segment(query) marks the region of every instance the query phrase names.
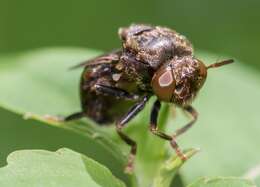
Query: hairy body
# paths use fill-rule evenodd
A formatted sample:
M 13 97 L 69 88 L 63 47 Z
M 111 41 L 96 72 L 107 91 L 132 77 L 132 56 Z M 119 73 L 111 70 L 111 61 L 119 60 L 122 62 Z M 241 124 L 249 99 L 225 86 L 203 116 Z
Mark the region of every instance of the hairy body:
M 138 24 L 125 28 L 119 29 L 119 36 L 122 42 L 122 48 L 92 59 L 76 66 L 77 67 L 85 67 L 81 78 L 80 91 L 82 111 L 68 116 L 65 121 L 77 119 L 85 116 L 89 117 L 101 125 L 116 122 L 116 130 L 119 135 L 131 148 L 126 171 L 131 172 L 133 168 L 133 163 L 137 148 L 136 142 L 122 132 L 122 128 L 135 116 L 142 110 L 149 99 L 153 95 L 157 97 L 151 110 L 150 125 L 150 129 L 153 134 L 168 141 L 182 160 L 186 160 L 186 157 L 179 148 L 175 138 L 187 131 L 193 125 L 197 118 L 198 114 L 191 104 L 194 99 L 206 80 L 207 74 L 207 69 L 224 65 L 233 62 L 233 60 L 227 60 L 207 66 L 201 61 L 194 56 L 191 43 L 182 35 L 173 30 L 163 27 Z M 171 136 L 159 131 L 157 127 L 157 119 L 162 102 L 172 103 L 181 108 L 191 116 L 192 120 L 187 124 L 178 130 Z

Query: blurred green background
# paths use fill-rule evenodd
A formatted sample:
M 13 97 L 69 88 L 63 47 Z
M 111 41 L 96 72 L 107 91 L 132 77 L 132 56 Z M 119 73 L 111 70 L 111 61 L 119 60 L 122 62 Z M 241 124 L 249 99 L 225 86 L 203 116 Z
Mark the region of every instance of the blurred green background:
M 107 50 L 120 47 L 120 42 L 117 36 L 117 31 L 119 27 L 128 25 L 134 22 L 148 23 L 158 25 L 164 25 L 170 27 L 187 36 L 192 42 L 196 49 L 207 51 L 222 55 L 223 54 L 236 58 L 260 71 L 259 51 L 260 33 L 260 0 L 220 0 L 216 1 L 202 0 L 133 0 L 129 1 L 117 0 L 102 1 L 92 0 L 62 1 L 44 0 L 46 1 L 22 0 L 0 0 L 0 53 L 4 54 L 23 51 L 42 47 L 59 46 L 68 46 L 85 47 L 94 49 Z M 61 147 L 68 147 L 80 152 L 84 152 L 84 138 L 69 132 L 43 125 L 41 123 L 24 121 L 18 116 L 2 109 L 0 111 L 1 126 L 0 135 L 0 145 L 1 149 L 0 158 L 0 164 L 4 166 L 6 157 L 11 152 L 18 149 L 40 148 L 44 149 L 55 150 Z M 93 152 L 91 156 L 98 157 L 98 152 Z M 103 160 L 101 157 L 96 160 Z
M 53 1 L 49 0 L 41 1 L 26 0 L 22 1 L 16 0 L 0 0 L 0 52 L 6 53 L 45 46 L 82 46 L 97 49 L 108 50 L 119 47 L 119 41 L 117 35 L 117 29 L 122 26 L 135 22 L 149 23 L 159 25 L 165 25 L 171 27 L 184 34 L 192 41 L 196 49 L 202 49 L 214 52 L 216 54 L 227 54 L 235 57 L 249 64 L 254 65 L 260 68 L 259 57 L 258 55 L 260 38 L 260 15 L 259 11 L 260 5 L 260 0 L 220 0 L 216 1 L 202 0 L 127 0 L 129 1 L 119 0 L 100 1 L 92 0 L 62 1 Z

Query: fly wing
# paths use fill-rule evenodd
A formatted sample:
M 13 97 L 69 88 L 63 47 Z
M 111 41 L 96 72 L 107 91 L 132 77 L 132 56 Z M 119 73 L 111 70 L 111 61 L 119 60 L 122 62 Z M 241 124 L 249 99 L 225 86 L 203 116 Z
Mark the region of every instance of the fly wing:
M 120 57 L 122 53 L 122 52 L 120 49 L 116 49 L 111 52 L 104 54 L 89 60 L 87 60 L 77 65 L 71 67 L 70 70 L 71 70 L 82 67 L 93 66 L 103 64 L 107 64 L 112 63 L 118 61 L 119 61 Z

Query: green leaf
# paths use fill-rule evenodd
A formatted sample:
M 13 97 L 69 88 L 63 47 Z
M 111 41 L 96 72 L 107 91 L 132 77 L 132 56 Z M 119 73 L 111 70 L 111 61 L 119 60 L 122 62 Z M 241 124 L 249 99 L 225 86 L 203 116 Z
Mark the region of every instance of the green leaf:
M 171 185 L 172 180 L 177 173 L 178 171 L 181 167 L 186 161 L 181 160 L 179 157 L 175 156 L 174 156 L 168 160 L 164 163 L 162 164 L 160 168 L 157 176 L 155 177 L 153 181 L 154 181 L 152 186 L 155 187 L 166 187 Z M 191 149 L 184 152 L 184 153 L 189 160 L 192 156 L 198 152 L 199 151 L 195 149 Z
M 110 128 L 101 128 L 88 119 L 67 123 L 59 123 L 45 119 L 43 115 L 54 115 L 65 116 L 80 110 L 80 105 L 78 95 L 78 87 L 80 75 L 82 70 L 68 71 L 68 68 L 84 60 L 92 57 L 98 55 L 98 52 L 93 50 L 79 49 L 58 49 L 54 48 L 52 49 L 38 50 L 21 54 L 0 57 L 0 106 L 21 115 L 24 115 L 30 113 L 30 117 L 41 121 L 48 125 L 69 130 L 78 133 L 86 138 L 87 152 L 98 150 L 100 155 L 107 155 L 101 160 L 113 167 L 120 165 L 119 172 L 122 171 L 126 161 L 126 156 L 122 154 L 122 151 L 118 145 L 111 138 L 110 132 L 114 130 Z
M 121 181 L 114 177 L 110 171 L 105 167 L 93 160 L 83 155 L 68 149 L 63 148 L 56 152 L 52 152 L 43 150 L 26 150 L 16 151 L 10 154 L 7 159 L 8 165 L 0 169 L 0 186 L 9 187 L 42 187 L 46 186 L 51 187 L 72 187 L 70 186 L 84 187 L 88 186 L 95 187 L 124 187 L 125 185 Z
M 210 177 L 205 177 L 198 180 L 190 185 L 186 186 L 189 187 L 256 187 L 253 183 L 252 181 L 245 179 L 241 178 L 229 177 L 214 177 L 208 178 Z

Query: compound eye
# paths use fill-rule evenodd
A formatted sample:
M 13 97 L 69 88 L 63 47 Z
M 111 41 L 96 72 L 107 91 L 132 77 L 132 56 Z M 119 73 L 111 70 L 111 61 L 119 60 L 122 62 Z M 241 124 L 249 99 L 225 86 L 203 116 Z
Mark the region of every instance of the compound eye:
M 173 80 L 172 74 L 171 71 L 167 71 L 165 72 L 160 76 L 158 80 L 160 87 L 167 87 L 172 84 Z
M 155 94 L 157 95 L 158 99 L 163 101 L 170 102 L 173 92 L 175 88 L 175 81 L 171 70 L 169 69 L 163 68 L 165 69 L 160 70 L 153 76 L 152 83 L 152 87 Z

